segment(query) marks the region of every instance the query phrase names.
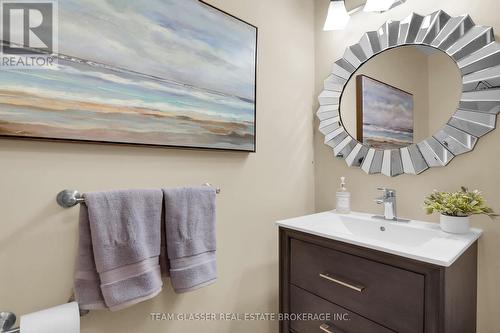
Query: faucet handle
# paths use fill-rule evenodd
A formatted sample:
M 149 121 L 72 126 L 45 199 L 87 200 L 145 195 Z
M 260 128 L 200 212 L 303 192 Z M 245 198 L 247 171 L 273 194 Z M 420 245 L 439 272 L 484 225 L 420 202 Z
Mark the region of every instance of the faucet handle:
M 382 191 L 384 192 L 384 196 L 387 197 L 392 197 L 396 196 L 396 191 L 397 190 L 384 187 L 378 187 L 377 190 Z

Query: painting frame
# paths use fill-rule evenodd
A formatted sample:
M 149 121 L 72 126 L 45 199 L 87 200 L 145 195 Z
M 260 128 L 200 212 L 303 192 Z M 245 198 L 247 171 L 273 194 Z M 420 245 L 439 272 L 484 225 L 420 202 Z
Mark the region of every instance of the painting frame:
M 392 85 L 381 81 L 367 75 L 362 74 L 356 76 L 356 140 L 361 143 L 366 144 L 364 140 L 365 139 L 364 130 L 365 106 L 365 89 L 364 84 L 365 80 L 370 80 L 375 83 L 387 89 L 388 88 L 410 97 L 411 97 L 412 103 L 411 115 L 412 117 L 412 142 L 403 142 L 400 147 L 387 148 L 383 147 L 377 147 L 377 149 L 397 149 L 405 147 L 409 145 L 413 144 L 415 132 L 414 128 L 415 124 L 414 105 L 414 94 Z
M 64 138 L 32 136 L 19 136 L 8 134 L 0 133 L 0 138 L 2 139 L 40 142 L 74 143 L 85 144 L 92 144 L 114 146 L 145 147 L 190 150 L 230 152 L 257 153 L 257 130 L 258 84 L 258 64 L 259 28 L 255 25 L 244 20 L 203 0 L 195 0 L 209 9 L 214 10 L 248 26 L 255 30 L 255 42 L 254 67 L 254 79 L 253 120 L 253 132 L 252 149 L 246 149 L 200 146 L 195 145 L 163 144 L 135 142 L 128 142 L 87 139 Z

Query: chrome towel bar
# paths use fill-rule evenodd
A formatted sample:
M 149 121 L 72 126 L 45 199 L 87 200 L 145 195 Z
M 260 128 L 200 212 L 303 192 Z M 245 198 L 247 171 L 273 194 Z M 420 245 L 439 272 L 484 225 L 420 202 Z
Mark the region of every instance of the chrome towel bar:
M 85 202 L 84 195 L 84 194 L 76 190 L 63 190 L 57 194 L 56 200 L 59 205 L 64 208 L 70 208 Z M 221 189 L 220 188 L 215 188 L 216 192 L 218 195 L 221 191 Z M 207 183 L 203 185 L 212 187 L 211 183 Z

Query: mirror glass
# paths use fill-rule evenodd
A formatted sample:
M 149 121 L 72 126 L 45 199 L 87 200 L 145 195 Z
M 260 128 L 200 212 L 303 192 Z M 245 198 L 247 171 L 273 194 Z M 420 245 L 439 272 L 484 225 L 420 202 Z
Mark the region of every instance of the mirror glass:
M 455 62 L 443 51 L 425 45 L 407 45 L 390 49 L 375 56 L 360 67 L 349 80 L 342 96 L 340 107 L 341 120 L 348 133 L 354 138 L 370 147 L 378 149 L 399 149 L 420 142 L 436 133 L 449 119 L 457 109 L 461 95 L 462 85 L 461 74 Z

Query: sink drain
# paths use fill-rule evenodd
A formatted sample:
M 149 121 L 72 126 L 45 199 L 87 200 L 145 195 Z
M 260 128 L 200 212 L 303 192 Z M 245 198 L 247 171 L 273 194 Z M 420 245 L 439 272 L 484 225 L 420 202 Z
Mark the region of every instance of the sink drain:
M 380 227 L 380 231 L 384 232 L 385 230 L 386 232 L 386 228 L 382 226 Z

